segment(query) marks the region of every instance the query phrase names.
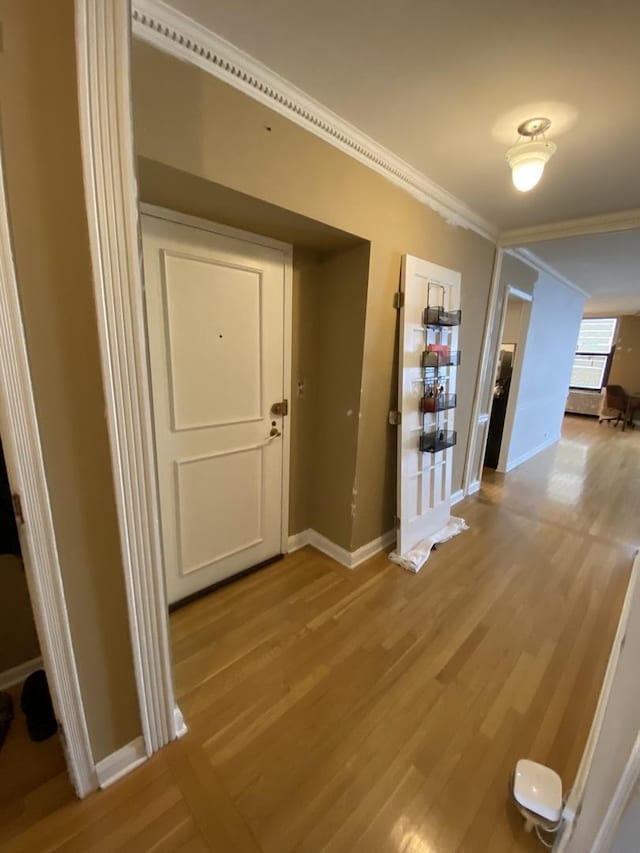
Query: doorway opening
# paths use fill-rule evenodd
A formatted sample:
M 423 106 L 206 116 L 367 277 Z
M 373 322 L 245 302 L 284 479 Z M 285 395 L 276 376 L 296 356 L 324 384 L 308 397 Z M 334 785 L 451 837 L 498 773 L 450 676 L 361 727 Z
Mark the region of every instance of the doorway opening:
M 0 778 L 11 779 L 11 784 L 5 784 L 0 791 L 0 810 L 6 817 L 5 838 L 25 827 L 20 818 L 27 809 L 27 801 L 37 799 L 42 791 L 50 790 L 58 806 L 72 800 L 74 793 L 69 779 L 63 745 L 61 740 L 45 673 L 26 575 L 15 512 L 14 496 L 10 487 L 3 447 L 0 441 Z
M 483 466 L 506 474 L 509 458 L 509 449 L 518 396 L 522 363 L 529 323 L 531 304 L 531 296 L 508 286 L 502 317 L 500 341 L 498 348 L 497 362 L 494 378 L 492 401 Z
M 163 548 L 169 604 L 173 605 L 276 558 L 298 545 L 310 531 L 343 549 L 350 549 L 350 502 L 354 476 L 370 246 L 369 241 L 239 192 L 145 158 L 138 158 L 145 281 L 145 304 Z M 254 303 L 254 286 L 260 289 L 260 304 Z

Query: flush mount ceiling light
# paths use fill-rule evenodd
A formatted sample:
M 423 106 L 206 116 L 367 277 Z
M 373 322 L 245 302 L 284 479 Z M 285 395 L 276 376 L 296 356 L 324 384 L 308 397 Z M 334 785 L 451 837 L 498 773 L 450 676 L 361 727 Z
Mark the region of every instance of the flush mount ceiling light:
M 519 138 L 515 145 L 507 151 L 505 157 L 512 170 L 512 180 L 515 187 L 522 192 L 527 192 L 537 185 L 541 178 L 546 164 L 556 151 L 557 147 L 553 142 L 547 141 L 544 135 L 551 125 L 550 119 L 538 117 L 526 120 L 517 127 Z

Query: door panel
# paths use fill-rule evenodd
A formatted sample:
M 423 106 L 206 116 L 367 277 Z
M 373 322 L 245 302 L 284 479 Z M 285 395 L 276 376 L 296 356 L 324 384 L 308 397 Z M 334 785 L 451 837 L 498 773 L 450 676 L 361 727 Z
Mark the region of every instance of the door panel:
M 219 454 L 206 458 L 183 461 L 176 464 L 180 573 L 184 575 L 193 572 L 262 542 L 262 448 L 249 448 Z M 226 483 L 224 490 L 216 488 L 219 483 Z
M 147 320 L 163 547 L 168 598 L 172 603 L 281 552 L 284 417 L 271 415 L 271 406 L 284 398 L 284 332 L 285 252 L 242 239 L 145 215 L 142 219 Z
M 164 293 L 167 323 L 173 425 L 175 429 L 189 429 L 259 419 L 262 411 L 261 342 L 262 313 L 261 309 L 262 285 L 260 271 L 224 266 L 213 260 L 183 257 L 162 251 Z M 225 364 L 225 371 L 212 370 L 210 365 Z M 240 334 L 228 333 L 237 326 Z
M 422 414 L 420 404 L 425 391 L 425 372 L 422 366 L 422 356 L 429 344 L 444 345 L 451 351 L 458 350 L 458 327 L 426 328 L 423 323 L 423 312 L 427 305 L 428 286 L 436 286 L 441 306 L 448 312 L 460 308 L 461 274 L 406 254 L 402 263 L 401 288 L 404 300 L 400 313 L 399 406 L 401 421 L 398 431 L 398 462 L 397 511 L 399 519 L 397 550 L 402 555 L 447 524 L 450 514 L 451 476 L 454 447 L 434 453 L 420 452 L 419 441 L 423 430 L 436 429 L 446 431 L 454 429 L 455 409 Z M 457 366 L 439 367 L 438 375 L 443 394 L 455 394 Z

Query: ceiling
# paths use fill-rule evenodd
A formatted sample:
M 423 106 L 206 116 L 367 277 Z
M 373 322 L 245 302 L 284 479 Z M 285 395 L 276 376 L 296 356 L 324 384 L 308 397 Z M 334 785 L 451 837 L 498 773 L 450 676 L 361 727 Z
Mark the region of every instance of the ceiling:
M 501 231 L 602 215 L 640 208 L 640 111 L 638 98 L 640 75 L 640 2 L 636 0 L 538 0 L 488 0 L 484 2 L 415 0 L 236 0 L 169 0 L 169 4 L 257 59 L 453 194 Z M 536 243 L 528 248 L 592 295 L 589 311 L 640 311 L 638 231 Z M 515 142 L 517 124 L 534 115 L 545 115 L 553 121 L 548 137 L 559 145 L 538 187 L 524 195 L 513 188 L 503 154 Z
M 253 56 L 399 156 L 502 229 L 513 228 L 640 207 L 640 111 L 638 101 L 640 74 L 640 4 L 637 0 L 538 0 L 486 0 L 482 4 L 461 0 L 395 0 L 220 0 L 170 0 L 170 4 Z M 559 146 L 539 186 L 525 195 L 513 189 L 503 153 L 515 141 L 518 122 L 539 113 L 553 120 L 549 135 Z
M 580 236 L 534 243 L 524 247 L 591 295 L 584 309 L 589 313 L 632 314 L 640 312 L 640 228 L 625 231 L 586 236 Z

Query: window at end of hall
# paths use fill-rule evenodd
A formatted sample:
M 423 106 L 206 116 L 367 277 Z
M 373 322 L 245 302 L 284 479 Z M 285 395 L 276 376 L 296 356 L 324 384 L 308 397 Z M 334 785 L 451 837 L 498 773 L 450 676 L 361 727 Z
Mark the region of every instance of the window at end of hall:
M 582 320 L 579 333 L 570 384 L 572 388 L 586 389 L 600 391 L 606 382 L 614 349 L 614 341 L 617 324 L 617 318 L 589 318 Z

